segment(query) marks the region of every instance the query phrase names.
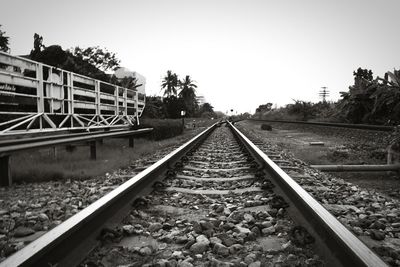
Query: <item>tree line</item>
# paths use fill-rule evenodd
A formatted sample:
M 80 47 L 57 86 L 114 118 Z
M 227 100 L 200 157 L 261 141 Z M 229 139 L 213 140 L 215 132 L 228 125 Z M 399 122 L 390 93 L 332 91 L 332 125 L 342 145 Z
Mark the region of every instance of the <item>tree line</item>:
M 169 69 L 161 82 L 161 91 L 163 91 L 163 96 L 162 98 L 154 96 L 148 98 L 144 115 L 153 118 L 177 118 L 181 117 L 181 112 L 184 111 L 186 117 L 215 117 L 216 115 L 211 104 L 207 103 L 200 105 L 197 100 L 196 90 L 197 86 L 190 76 L 191 75 L 186 75 L 183 79 L 179 79 L 177 74 L 173 72 Z
M 377 124 L 384 125 L 400 125 L 400 70 L 387 71 L 382 78 L 378 76 L 374 77 L 372 70 L 359 68 L 353 72 L 354 80 L 354 84 L 350 86 L 348 91 L 344 92 L 340 92 L 341 98 L 335 102 L 322 102 L 314 103 L 306 101 L 294 100 L 295 103 L 289 104 L 284 107 L 273 109 L 271 103 L 260 105 L 256 110 L 255 116 L 261 118 L 307 120 L 312 119 L 329 121 L 355 123 Z

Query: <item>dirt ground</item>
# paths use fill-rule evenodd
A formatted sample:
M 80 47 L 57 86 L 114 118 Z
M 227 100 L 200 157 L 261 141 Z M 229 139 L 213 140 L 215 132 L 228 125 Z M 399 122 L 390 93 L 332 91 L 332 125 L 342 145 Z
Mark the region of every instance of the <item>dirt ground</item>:
M 386 164 L 386 148 L 390 137 L 390 133 L 374 131 L 327 127 L 312 127 L 304 125 L 300 125 L 277 123 L 269 123 L 272 127 L 272 131 L 261 130 L 261 122 L 247 121 L 240 123 L 247 128 L 260 134 L 267 140 L 283 150 L 287 153 L 291 153 L 297 158 L 311 165 L 352 164 Z M 395 172 L 332 172 L 331 175 L 344 179 L 349 182 L 356 184 L 367 189 L 373 189 L 396 198 L 400 198 L 400 174 Z M 322 145 L 310 145 L 319 141 Z

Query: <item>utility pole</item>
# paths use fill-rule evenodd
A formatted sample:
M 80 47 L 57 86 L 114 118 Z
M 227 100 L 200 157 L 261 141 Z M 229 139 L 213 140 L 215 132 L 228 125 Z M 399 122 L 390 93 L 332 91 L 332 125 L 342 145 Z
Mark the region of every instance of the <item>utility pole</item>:
M 323 103 L 326 103 L 326 97 L 330 96 L 329 95 L 329 90 L 327 90 L 327 87 L 320 87 L 323 89 L 319 92 L 319 96 L 323 98 L 322 99 Z

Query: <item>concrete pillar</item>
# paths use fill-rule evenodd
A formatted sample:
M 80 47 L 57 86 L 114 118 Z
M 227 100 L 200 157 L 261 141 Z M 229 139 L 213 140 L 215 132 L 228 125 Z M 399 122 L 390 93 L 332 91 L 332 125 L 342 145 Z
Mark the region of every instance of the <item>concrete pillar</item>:
M 97 159 L 96 146 L 96 141 L 91 141 L 90 144 L 90 157 L 92 160 L 96 160 Z
M 129 147 L 133 148 L 134 146 L 134 137 L 133 136 L 129 136 Z
M 11 186 L 12 184 L 11 170 L 10 163 L 10 155 L 0 156 L 0 186 Z

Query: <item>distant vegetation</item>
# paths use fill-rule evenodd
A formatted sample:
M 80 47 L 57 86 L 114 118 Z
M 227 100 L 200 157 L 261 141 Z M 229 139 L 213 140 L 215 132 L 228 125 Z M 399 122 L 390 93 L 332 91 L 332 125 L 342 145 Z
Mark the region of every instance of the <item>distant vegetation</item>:
M 196 98 L 196 90 L 197 86 L 190 76 L 191 75 L 187 75 L 181 80 L 179 79 L 177 74 L 172 72 L 171 70 L 168 70 L 161 84 L 161 89 L 163 92 L 163 97 L 153 96 L 146 96 L 146 107 L 144 111 L 143 117 L 148 118 L 171 118 L 173 119 L 181 117 L 181 111 L 185 111 L 185 117 L 200 117 L 205 118 L 218 117 L 219 115 L 214 111 L 213 107 L 210 103 L 206 103 L 199 105 Z
M 5 32 L 0 29 L 0 51 L 7 52 L 9 51 L 9 37 L 5 36 L 6 32 Z M 0 27 L 1 29 L 1 24 Z
M 341 98 L 336 102 L 325 102 L 313 103 L 305 101 L 294 100 L 295 103 L 286 105 L 285 107 L 273 109 L 271 103 L 260 105 L 257 109 L 254 117 L 258 118 L 273 119 L 300 120 L 306 121 L 311 120 L 358 123 L 390 125 L 396 125 L 400 124 L 400 70 L 387 71 L 382 79 L 378 75 L 374 80 L 372 71 L 365 69 L 359 68 L 353 72 L 354 78 L 354 84 L 350 86 L 348 92 L 341 92 Z

